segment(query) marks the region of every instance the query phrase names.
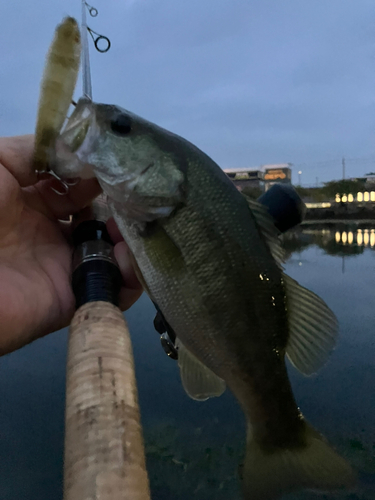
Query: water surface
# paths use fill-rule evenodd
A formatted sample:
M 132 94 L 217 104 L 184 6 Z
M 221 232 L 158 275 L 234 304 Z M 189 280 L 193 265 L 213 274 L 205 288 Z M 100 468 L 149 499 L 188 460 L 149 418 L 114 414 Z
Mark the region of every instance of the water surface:
M 289 236 L 285 243 L 289 258 L 286 264 L 288 274 L 321 296 L 334 311 L 340 321 L 340 336 L 338 345 L 329 362 L 318 375 L 306 378 L 290 367 L 289 373 L 297 401 L 306 417 L 359 471 L 360 483 L 354 491 L 322 496 L 312 493 L 284 496 L 289 500 L 311 500 L 321 498 L 373 500 L 375 496 L 375 340 L 374 334 L 375 306 L 374 292 L 375 231 L 342 228 L 328 231 L 306 230 Z M 154 308 L 144 295 L 126 315 L 132 335 L 142 417 L 153 500 L 189 500 L 194 493 L 199 500 L 240 500 L 238 466 L 242 458 L 245 432 L 244 420 L 236 402 L 228 391 L 220 398 L 201 403 L 190 400 L 185 394 L 180 383 L 176 362 L 168 358 L 161 349 L 157 333 L 153 329 Z M 0 500 L 62 500 L 62 490 L 65 372 L 67 333 L 64 329 L 0 359 Z

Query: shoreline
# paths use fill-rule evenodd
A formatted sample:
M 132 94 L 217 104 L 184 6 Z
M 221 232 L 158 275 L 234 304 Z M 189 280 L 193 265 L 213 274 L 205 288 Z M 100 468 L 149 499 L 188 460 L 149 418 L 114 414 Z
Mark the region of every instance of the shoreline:
M 301 232 L 308 229 L 314 231 L 318 230 L 327 231 L 349 231 L 358 231 L 362 230 L 366 231 L 375 229 L 375 219 L 311 219 L 302 221 L 299 225 L 289 231 Z

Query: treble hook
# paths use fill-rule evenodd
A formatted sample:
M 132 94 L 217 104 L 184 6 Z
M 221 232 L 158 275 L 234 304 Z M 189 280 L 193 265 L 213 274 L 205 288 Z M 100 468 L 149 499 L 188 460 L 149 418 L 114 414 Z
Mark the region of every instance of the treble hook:
M 92 28 L 87 27 L 87 29 L 91 36 L 93 40 L 96 50 L 101 53 L 105 53 L 110 49 L 111 45 L 110 39 L 107 37 L 98 33 L 91 29 Z M 100 40 L 104 40 L 106 44 L 105 48 L 100 48 L 98 44 Z M 95 39 L 93 35 L 94 34 L 98 36 Z
M 38 177 L 38 180 L 46 180 L 49 176 L 57 180 L 62 188 L 62 190 L 59 190 L 52 186 L 49 188 L 57 194 L 61 196 L 67 195 L 69 191 L 69 188 L 76 185 L 80 182 L 80 178 L 67 179 L 63 179 L 59 176 L 52 170 L 48 170 L 38 171 L 37 169 L 36 173 Z
M 63 188 L 62 192 L 50 185 L 50 189 L 59 195 L 64 195 L 68 194 L 69 190 L 69 185 L 63 180 L 52 170 L 44 170 L 42 171 L 36 170 L 36 175 L 37 173 L 38 180 L 47 180 L 49 175 L 50 176 L 58 181 Z

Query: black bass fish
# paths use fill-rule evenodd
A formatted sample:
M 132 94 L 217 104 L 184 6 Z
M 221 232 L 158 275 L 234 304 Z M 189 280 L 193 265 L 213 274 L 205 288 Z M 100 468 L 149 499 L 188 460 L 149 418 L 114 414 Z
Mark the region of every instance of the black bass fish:
M 305 420 L 294 399 L 285 364 L 285 355 L 304 375 L 316 372 L 325 362 L 334 346 L 338 328 L 335 316 L 321 299 L 285 274 L 282 267 L 282 252 L 273 221 L 264 207 L 240 194 L 223 171 L 205 154 L 189 142 L 117 106 L 97 104 L 81 99 L 57 143 L 55 172 L 62 177 L 96 176 L 108 198 L 116 222 L 134 257 L 134 265 L 147 293 L 156 304 L 178 337 L 180 369 L 184 388 L 195 400 L 222 394 L 227 384 L 244 411 L 248 424 L 243 479 L 244 497 L 249 500 L 275 499 L 288 492 L 305 488 L 328 490 L 352 485 L 354 478 L 352 469 Z

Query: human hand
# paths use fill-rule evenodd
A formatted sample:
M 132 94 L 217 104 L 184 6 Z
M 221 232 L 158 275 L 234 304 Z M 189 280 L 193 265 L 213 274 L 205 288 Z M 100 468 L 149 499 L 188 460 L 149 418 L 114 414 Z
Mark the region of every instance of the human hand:
M 59 196 L 50 189 L 54 179 L 39 181 L 32 167 L 32 159 L 34 140 L 32 135 L 0 138 L 0 355 L 11 352 L 36 339 L 68 325 L 73 317 L 75 306 L 75 301 L 71 286 L 71 267 L 72 247 L 69 240 L 71 230 L 70 223 L 61 221 L 90 203 L 101 191 L 96 179 L 83 180 L 71 188 L 66 196 Z M 116 244 L 114 250 L 125 282 L 120 293 L 120 307 L 124 310 L 130 307 L 141 295 L 142 289 L 130 264 L 127 246 L 120 236 L 112 220 L 108 225 L 108 229 Z

